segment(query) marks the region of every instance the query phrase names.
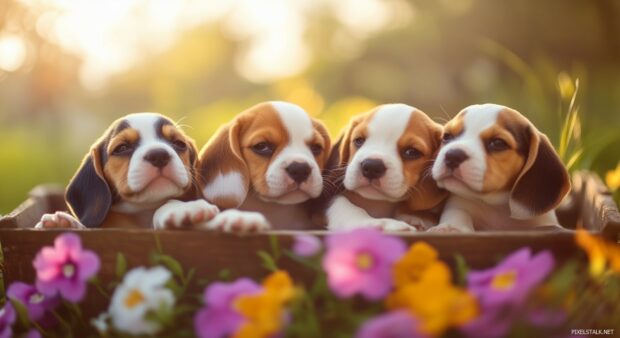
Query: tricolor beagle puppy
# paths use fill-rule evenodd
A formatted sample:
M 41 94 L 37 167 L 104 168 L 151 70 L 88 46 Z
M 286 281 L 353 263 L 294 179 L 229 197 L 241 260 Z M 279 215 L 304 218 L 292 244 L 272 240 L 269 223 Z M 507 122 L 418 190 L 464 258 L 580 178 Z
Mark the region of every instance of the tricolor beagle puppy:
M 43 215 L 36 228 L 72 227 L 77 228 L 114 227 L 153 227 L 160 228 L 196 224 L 210 219 L 218 212 L 218 208 L 201 199 L 190 202 L 168 201 L 173 198 L 191 199 L 197 194 L 196 183 L 194 177 L 197 153 L 194 141 L 182 132 L 170 119 L 156 113 L 138 113 L 128 115 L 114 122 L 91 148 L 67 188 L 65 199 L 73 215 L 63 212 Z
M 570 185 L 568 173 L 546 136 L 537 130 L 535 126 L 517 111 L 504 106 L 493 104 L 468 106 L 444 126 L 443 145 L 435 162 L 432 173 L 439 186 L 449 190 L 452 194 L 447 203 L 438 226 L 429 230 L 438 232 L 453 231 L 463 232 L 477 230 L 524 230 L 543 225 L 559 225 L 554 210 L 570 190 Z
M 330 146 L 330 138 L 322 123 L 313 119 L 299 106 L 285 102 L 268 102 L 258 104 L 239 114 L 233 121 L 219 129 L 215 136 L 205 145 L 200 154 L 200 162 L 201 184 L 203 195 L 208 201 L 225 210 L 207 224 L 208 228 L 229 231 L 252 231 L 268 229 L 272 226 L 277 229 L 307 229 L 313 227 L 310 216 L 311 211 L 306 202 L 321 195 L 323 187 L 322 170 L 327 159 Z
M 331 172 L 330 177 L 336 177 L 335 183 L 344 191 L 333 199 L 326 213 L 329 230 L 349 229 L 357 227 L 380 227 L 386 230 L 414 230 L 429 226 L 428 220 L 413 214 L 430 210 L 439 205 L 448 194 L 439 189 L 431 177 L 430 169 L 441 143 L 442 126 L 432 121 L 424 112 L 404 104 L 386 104 L 353 118 L 344 131 L 333 151 L 328 167 L 337 166 Z

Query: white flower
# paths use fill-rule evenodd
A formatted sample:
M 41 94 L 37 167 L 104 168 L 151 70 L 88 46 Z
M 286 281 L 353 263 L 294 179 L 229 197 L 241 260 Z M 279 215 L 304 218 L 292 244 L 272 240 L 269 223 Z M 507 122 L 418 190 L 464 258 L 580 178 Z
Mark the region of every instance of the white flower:
M 96 318 L 91 319 L 91 325 L 95 327 L 100 334 L 105 334 L 108 330 L 108 321 L 110 317 L 109 313 L 103 312 Z
M 122 284 L 118 286 L 113 295 L 109 310 L 113 326 L 120 331 L 126 332 L 132 334 L 156 334 L 161 328 L 161 324 L 146 318 L 148 313 L 156 311 L 160 309 L 171 309 L 175 301 L 173 293 L 164 286 L 171 277 L 171 273 L 166 269 L 162 267 L 156 267 L 149 269 L 142 267 L 131 270 L 124 278 Z

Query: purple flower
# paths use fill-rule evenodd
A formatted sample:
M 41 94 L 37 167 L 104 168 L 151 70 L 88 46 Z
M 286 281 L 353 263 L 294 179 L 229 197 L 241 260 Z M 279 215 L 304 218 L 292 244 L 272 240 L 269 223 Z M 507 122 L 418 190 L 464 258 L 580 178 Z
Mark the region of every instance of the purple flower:
M 36 287 L 43 294 L 49 297 L 59 294 L 68 301 L 77 302 L 83 298 L 86 290 L 86 281 L 95 275 L 99 269 L 100 263 L 98 256 L 90 250 L 83 250 L 79 236 L 72 233 L 66 233 L 57 237 L 54 243 L 54 247 L 45 247 L 40 250 L 33 262 L 33 265 L 37 273 Z
M 310 257 L 315 255 L 319 253 L 321 249 L 321 241 L 318 237 L 311 235 L 301 234 L 303 235 L 296 235 L 294 238 L 293 248 L 293 252 L 299 256 L 306 257 Z
M 36 322 L 40 321 L 46 326 L 55 322 L 54 318 L 49 311 L 55 309 L 59 304 L 61 300 L 57 297 L 49 297 L 42 294 L 32 285 L 21 282 L 14 282 L 9 287 L 7 291 L 7 297 L 12 300 L 20 302 L 26 308 L 30 320 Z
M 20 337 L 23 338 L 41 338 L 41 334 L 36 330 L 32 329 L 22 336 Z
M 418 330 L 418 321 L 406 311 L 397 311 L 378 316 L 365 322 L 357 333 L 356 338 L 418 338 L 429 337 Z
M 481 271 L 471 271 L 468 276 L 468 288 L 479 300 L 480 304 L 484 307 L 506 304 L 520 304 L 524 302 L 532 289 L 540 284 L 548 275 L 552 270 L 554 266 L 554 261 L 553 257 L 549 251 L 543 251 L 533 256 L 529 248 L 524 248 L 515 252 L 506 258 L 499 264 L 496 267 Z
M 477 298 L 481 307 L 481 315 L 475 320 L 462 328 L 465 334 L 472 337 L 487 338 L 504 337 L 520 315 L 531 291 L 536 287 L 547 277 L 554 267 L 554 259 L 549 251 L 544 251 L 533 256 L 530 248 L 523 248 L 510 255 L 495 267 L 481 271 L 471 271 L 468 276 L 468 288 Z
M 364 228 L 349 232 L 330 235 L 326 240 L 327 252 L 323 259 L 323 267 L 327 274 L 329 287 L 338 296 L 344 298 L 359 294 L 370 300 L 377 300 L 387 295 L 393 285 L 392 274 L 392 266 L 397 259 L 404 254 L 406 249 L 405 245 L 400 239 L 383 234 L 380 230 L 372 228 Z
M 252 294 L 260 291 L 263 288 L 250 279 L 246 278 L 241 278 L 231 283 L 216 282 L 210 285 L 205 291 L 204 298 L 206 306 L 195 315 L 194 322 L 196 335 L 201 338 L 213 338 L 226 337 L 235 332 L 244 321 L 244 318 L 233 307 L 235 299 L 242 295 Z
M 11 338 L 13 333 L 12 330 L 12 326 L 16 319 L 16 315 L 15 311 L 10 303 L 11 302 L 6 302 L 3 308 L 0 308 L 0 338 Z

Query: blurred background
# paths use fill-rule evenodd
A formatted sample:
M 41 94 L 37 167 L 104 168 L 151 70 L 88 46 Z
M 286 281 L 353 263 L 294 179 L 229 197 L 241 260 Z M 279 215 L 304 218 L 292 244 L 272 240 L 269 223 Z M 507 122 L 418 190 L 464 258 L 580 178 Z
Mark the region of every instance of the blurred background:
M 497 102 L 520 110 L 549 135 L 572 170 L 587 168 L 603 174 L 616 167 L 620 154 L 620 1 L 610 0 L 415 0 L 230 0 L 210 1 L 188 0 L 135 0 L 111 1 L 57 0 L 0 0 L 0 214 L 8 212 L 25 199 L 30 188 L 42 182 L 67 183 L 92 143 L 114 119 L 130 112 L 158 111 L 180 121 L 201 147 L 217 127 L 244 109 L 260 101 L 278 99 L 298 103 L 313 115 L 324 119 L 334 137 L 350 116 L 383 102 L 404 102 L 418 107 L 443 123 L 465 106 L 477 102 Z M 612 178 L 620 181 L 620 165 Z

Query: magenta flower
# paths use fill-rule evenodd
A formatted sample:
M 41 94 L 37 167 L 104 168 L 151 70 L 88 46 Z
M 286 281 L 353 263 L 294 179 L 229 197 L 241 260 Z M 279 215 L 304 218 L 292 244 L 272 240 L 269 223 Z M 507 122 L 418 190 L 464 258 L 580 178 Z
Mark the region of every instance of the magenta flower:
M 12 327 L 16 319 L 16 314 L 10 302 L 6 302 L 3 308 L 0 308 L 0 338 L 11 338 L 13 334 Z
M 475 320 L 462 328 L 465 334 L 472 337 L 487 338 L 502 337 L 506 335 L 515 321 L 519 319 L 530 292 L 536 287 L 547 277 L 554 267 L 554 259 L 549 251 L 544 251 L 533 256 L 530 248 L 523 248 L 510 255 L 495 267 L 481 271 L 471 271 L 468 276 L 468 288 L 477 298 L 481 307 L 481 315 Z
M 22 336 L 20 337 L 23 338 L 40 338 L 42 337 L 38 330 L 32 329 Z
M 57 237 L 54 243 L 54 247 L 45 247 L 40 250 L 33 262 L 33 265 L 37 273 L 36 287 L 45 296 L 52 297 L 59 294 L 68 301 L 77 302 L 83 298 L 86 290 L 86 282 L 98 272 L 100 265 L 100 261 L 98 257 L 94 252 L 87 250 L 83 250 L 79 236 L 72 233 L 66 233 Z
M 378 316 L 365 322 L 357 333 L 356 338 L 425 338 L 429 337 L 418 330 L 418 321 L 406 311 L 397 311 Z
M 327 274 L 328 284 L 333 292 L 338 296 L 344 298 L 359 294 L 370 300 L 377 300 L 387 295 L 393 285 L 392 274 L 392 267 L 395 261 L 405 253 L 406 246 L 400 239 L 386 235 L 374 228 L 362 228 L 350 232 L 333 234 L 326 238 L 326 254 L 323 259 L 323 267 Z
M 39 322 L 46 326 L 50 325 L 55 322 L 54 318 L 50 312 L 60 304 L 60 299 L 57 297 L 49 297 L 42 294 L 32 285 L 21 282 L 14 282 L 9 287 L 7 291 L 7 297 L 12 300 L 20 302 L 26 308 L 30 321 Z
M 319 253 L 322 247 L 321 241 L 318 237 L 311 235 L 301 234 L 303 235 L 296 235 L 294 238 L 293 248 L 293 252 L 299 256 L 306 257 L 310 257 L 315 255 Z
M 468 275 L 468 288 L 479 300 L 480 304 L 484 307 L 506 304 L 506 303 L 517 304 L 524 302 L 532 289 L 537 286 L 547 277 L 554 267 L 554 260 L 552 254 L 548 251 L 543 251 L 533 256 L 529 248 L 524 248 L 515 252 L 506 258 L 500 263 L 496 267 L 481 271 L 471 271 Z
M 241 278 L 231 283 L 216 282 L 210 285 L 205 291 L 204 295 L 205 307 L 197 313 L 194 319 L 194 324 L 196 335 L 201 338 L 217 338 L 229 336 L 235 332 L 243 322 L 244 318 L 233 307 L 235 299 L 240 296 L 255 293 L 260 291 L 263 288 L 250 279 L 246 278 Z

